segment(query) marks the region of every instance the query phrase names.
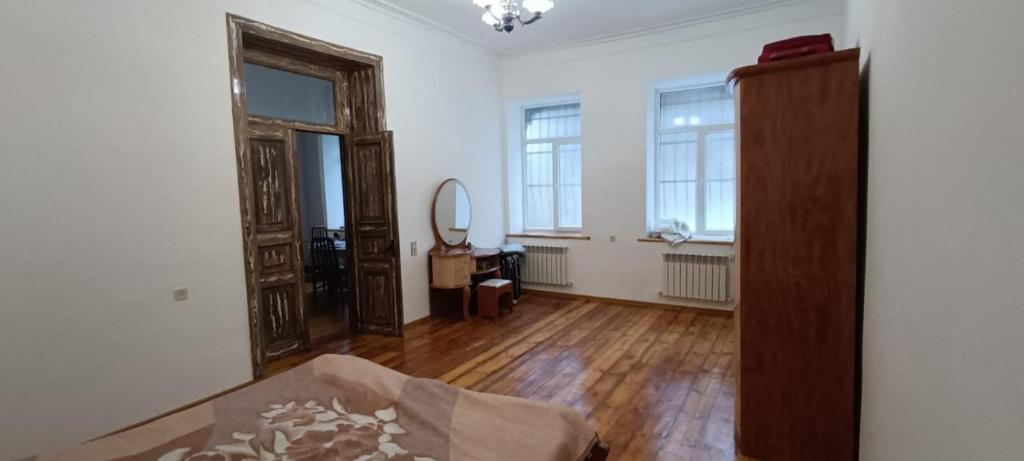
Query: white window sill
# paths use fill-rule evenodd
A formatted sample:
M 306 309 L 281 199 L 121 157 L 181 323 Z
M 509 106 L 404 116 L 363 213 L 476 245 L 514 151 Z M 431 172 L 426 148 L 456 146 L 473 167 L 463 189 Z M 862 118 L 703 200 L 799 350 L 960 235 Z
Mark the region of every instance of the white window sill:
M 511 233 L 506 235 L 507 238 L 531 238 L 554 239 L 590 240 L 591 236 L 580 233 L 541 232 L 535 231 L 531 232 Z
M 695 235 L 682 243 L 710 244 L 731 245 L 734 243 L 734 235 Z M 647 243 L 670 243 L 662 238 L 647 237 L 640 237 L 637 241 Z

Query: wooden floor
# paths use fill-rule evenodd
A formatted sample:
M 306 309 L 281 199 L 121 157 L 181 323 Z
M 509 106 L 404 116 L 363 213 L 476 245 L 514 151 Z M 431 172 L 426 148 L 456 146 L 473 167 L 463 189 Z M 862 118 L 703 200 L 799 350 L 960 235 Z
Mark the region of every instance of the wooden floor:
M 311 342 L 318 345 L 321 341 L 340 338 L 349 334 L 349 328 L 346 314 L 344 310 L 345 302 L 338 292 L 327 293 L 321 292 L 314 294 L 311 283 L 307 283 L 304 302 Z
M 406 326 L 405 337 L 355 336 L 326 343 L 303 355 L 286 358 L 271 364 L 271 373 L 280 372 L 323 353 L 342 353 L 363 357 L 412 376 L 433 378 L 474 390 L 566 404 L 584 414 L 611 448 L 611 459 L 733 460 L 733 405 L 735 392 L 732 368 L 733 334 L 730 314 L 685 309 L 629 306 L 618 304 L 526 295 L 514 312 L 498 321 L 477 320 L 466 322 L 430 318 Z

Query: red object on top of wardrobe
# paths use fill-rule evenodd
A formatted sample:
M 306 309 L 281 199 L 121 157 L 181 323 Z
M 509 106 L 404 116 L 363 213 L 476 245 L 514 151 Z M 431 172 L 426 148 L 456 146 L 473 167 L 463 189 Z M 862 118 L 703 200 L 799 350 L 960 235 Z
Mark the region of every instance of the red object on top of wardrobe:
M 834 51 L 833 39 L 830 34 L 824 34 L 820 35 L 815 35 L 801 36 L 774 42 L 765 45 L 762 53 L 758 59 L 758 64 L 769 62 Z

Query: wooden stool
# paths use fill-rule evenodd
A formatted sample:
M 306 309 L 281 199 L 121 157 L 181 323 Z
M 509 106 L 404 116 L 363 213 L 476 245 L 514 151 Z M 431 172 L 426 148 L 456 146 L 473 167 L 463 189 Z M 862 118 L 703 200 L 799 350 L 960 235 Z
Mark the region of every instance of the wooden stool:
M 479 313 L 481 317 L 499 318 L 499 303 L 504 307 L 511 309 L 512 303 L 512 291 L 513 285 L 511 281 L 502 279 L 490 279 L 483 282 L 478 285 L 478 301 Z

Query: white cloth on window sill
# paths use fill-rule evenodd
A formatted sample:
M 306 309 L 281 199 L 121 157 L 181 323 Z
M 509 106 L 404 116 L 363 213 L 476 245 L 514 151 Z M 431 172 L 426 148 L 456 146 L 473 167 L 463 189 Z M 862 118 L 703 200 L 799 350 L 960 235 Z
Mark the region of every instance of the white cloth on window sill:
M 694 237 L 687 224 L 677 219 L 662 219 L 655 223 L 654 231 L 658 233 L 661 238 L 674 247 Z

